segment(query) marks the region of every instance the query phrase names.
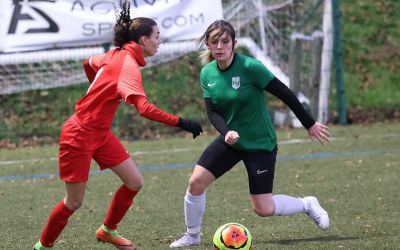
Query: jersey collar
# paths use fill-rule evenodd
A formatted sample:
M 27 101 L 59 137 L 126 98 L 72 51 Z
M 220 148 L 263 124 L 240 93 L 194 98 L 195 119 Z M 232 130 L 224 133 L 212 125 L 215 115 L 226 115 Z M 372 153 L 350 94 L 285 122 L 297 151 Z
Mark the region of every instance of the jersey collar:
M 237 53 L 235 52 L 233 56 L 233 58 L 231 64 L 225 69 L 220 69 L 217 62 L 216 63 L 217 67 L 220 72 L 224 72 L 229 70 L 232 66 L 234 63 L 236 59 Z
M 132 41 L 132 42 L 127 43 L 123 45 L 123 49 L 125 49 L 132 55 L 139 65 L 140 66 L 145 66 L 146 64 L 141 47 L 136 43 Z

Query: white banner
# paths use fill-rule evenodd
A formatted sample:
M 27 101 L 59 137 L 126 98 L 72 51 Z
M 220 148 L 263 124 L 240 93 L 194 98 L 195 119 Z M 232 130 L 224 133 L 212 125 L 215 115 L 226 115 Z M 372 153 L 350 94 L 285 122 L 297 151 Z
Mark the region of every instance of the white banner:
M 44 49 L 99 44 L 112 42 L 113 29 L 116 19 L 116 14 L 120 9 L 120 1 L 92 0 L 0 0 L 0 52 L 11 52 L 37 50 Z M 165 41 L 175 41 L 199 38 L 211 22 L 222 18 L 222 5 L 221 0 L 131 0 L 131 18 L 142 16 L 155 19 L 158 24 L 161 34 L 161 39 Z

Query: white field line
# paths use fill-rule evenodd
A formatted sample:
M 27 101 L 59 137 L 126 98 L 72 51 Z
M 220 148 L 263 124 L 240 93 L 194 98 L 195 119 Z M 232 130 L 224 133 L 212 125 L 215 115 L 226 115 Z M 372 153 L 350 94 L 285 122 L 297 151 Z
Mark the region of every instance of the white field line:
M 203 148 L 176 148 L 167 150 L 149 151 L 138 151 L 130 154 L 133 156 L 141 155 L 156 154 L 173 153 L 188 152 L 199 151 L 205 149 Z M 10 160 L 0 161 L 0 166 L 5 165 L 9 165 L 27 163 L 39 162 L 52 161 L 57 161 L 59 157 L 50 157 L 48 158 L 39 158 L 23 160 Z M 311 139 L 290 139 L 292 140 L 288 140 L 280 141 L 279 140 L 278 145 L 288 144 L 292 144 L 311 143 Z M 349 138 L 341 137 L 331 137 L 330 140 L 332 141 L 336 141 L 345 140 Z M 386 134 L 381 137 L 392 137 L 399 136 L 399 134 Z M 360 137 L 358 138 L 363 138 L 374 137 L 369 135 L 365 135 Z

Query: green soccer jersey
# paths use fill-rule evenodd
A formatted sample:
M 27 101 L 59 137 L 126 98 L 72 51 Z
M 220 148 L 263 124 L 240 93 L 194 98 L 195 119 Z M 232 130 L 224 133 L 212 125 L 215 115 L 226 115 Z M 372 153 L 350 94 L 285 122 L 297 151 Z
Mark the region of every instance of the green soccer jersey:
M 273 150 L 277 144 L 276 134 L 272 123 L 269 114 L 266 104 L 264 89 L 275 76 L 260 62 L 255 59 L 236 53 L 232 63 L 228 69 L 222 71 L 218 69 L 216 60 L 215 60 L 204 66 L 201 72 L 200 79 L 204 97 L 210 98 L 221 116 L 222 116 L 230 129 L 238 132 L 240 139 L 232 146 L 238 149 L 247 151 L 258 150 Z

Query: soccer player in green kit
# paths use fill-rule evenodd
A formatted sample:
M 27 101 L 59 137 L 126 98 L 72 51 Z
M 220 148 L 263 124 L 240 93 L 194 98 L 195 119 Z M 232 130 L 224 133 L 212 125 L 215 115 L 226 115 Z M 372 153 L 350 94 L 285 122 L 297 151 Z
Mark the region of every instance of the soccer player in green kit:
M 209 120 L 220 134 L 205 150 L 199 159 L 192 173 L 184 200 L 185 223 L 187 227 L 187 233 L 171 244 L 171 248 L 199 245 L 202 220 L 205 209 L 207 187 L 229 170 L 237 163 L 242 160 L 247 169 L 251 202 L 255 213 L 261 217 L 290 215 L 300 213 L 306 213 L 322 229 L 326 231 L 329 227 L 329 218 L 327 213 L 320 205 L 316 197 L 312 196 L 297 198 L 281 194 L 277 195 L 272 194 L 275 165 L 277 153 L 277 141 L 276 134 L 265 104 L 265 91 L 269 92 L 287 104 L 307 130 L 311 140 L 317 140 L 322 144 L 328 143 L 330 135 L 327 126 L 317 122 L 308 114 L 292 91 L 278 79 L 260 62 L 252 58 L 234 52 L 236 42 L 234 29 L 230 23 L 222 20 L 218 20 L 211 24 L 201 38 L 201 44 L 206 44 L 207 49 L 202 56 L 204 66 L 201 72 L 200 79 Z

